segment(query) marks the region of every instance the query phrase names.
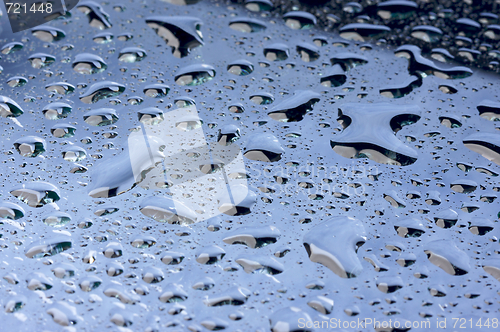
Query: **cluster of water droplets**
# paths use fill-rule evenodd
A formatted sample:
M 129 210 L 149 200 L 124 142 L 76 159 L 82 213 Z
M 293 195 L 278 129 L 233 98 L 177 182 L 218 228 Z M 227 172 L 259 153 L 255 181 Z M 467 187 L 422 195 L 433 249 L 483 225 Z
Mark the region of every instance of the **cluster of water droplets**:
M 317 322 L 374 318 L 381 321 L 413 322 L 462 317 L 493 320 L 499 313 L 500 251 L 499 234 L 500 99 L 496 75 L 450 62 L 450 52 L 434 49 L 429 57 L 420 42 L 412 41 L 391 50 L 379 39 L 396 33 L 390 25 L 344 20 L 333 14 L 318 15 L 296 10 L 274 17 L 275 6 L 268 0 L 248 0 L 241 6 L 220 1 L 167 0 L 147 2 L 127 1 L 121 4 L 80 1 L 73 12 L 44 26 L 3 38 L 1 49 L 0 121 L 2 125 L 0 203 L 0 286 L 3 326 L 28 331 L 42 329 L 150 331 L 178 330 L 307 331 Z M 142 140 L 147 128 L 163 128 L 173 111 L 184 113 L 166 132 L 188 138 L 203 131 L 207 148 L 168 146 L 151 136 L 142 149 L 131 150 L 131 142 Z M 391 1 L 370 7 L 382 21 L 414 21 L 419 8 L 411 1 Z M 216 179 L 221 175 L 248 183 L 235 188 L 230 197 L 218 197 Z M 437 28 L 412 27 L 412 37 L 427 43 L 439 39 Z M 358 3 L 347 2 L 341 7 L 345 17 L 358 17 L 367 8 Z M 337 34 L 316 28 L 323 19 L 341 26 Z M 241 149 L 244 166 L 227 168 Z M 193 190 L 183 189 L 196 184 L 199 172 L 210 179 Z M 479 25 L 489 39 L 495 39 L 495 27 Z M 467 31 L 473 22 L 456 20 Z M 130 150 L 141 163 L 131 165 Z M 209 204 L 215 204 L 217 215 L 210 214 Z M 173 195 L 180 194 L 185 201 L 174 201 Z

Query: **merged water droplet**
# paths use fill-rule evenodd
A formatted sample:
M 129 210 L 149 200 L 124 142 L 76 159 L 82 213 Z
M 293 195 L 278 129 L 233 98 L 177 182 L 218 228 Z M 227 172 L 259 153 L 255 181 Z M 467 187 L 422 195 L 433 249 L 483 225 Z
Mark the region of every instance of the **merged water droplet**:
M 352 278 L 357 276 L 363 269 L 356 253 L 358 248 L 366 242 L 366 232 L 362 222 L 356 219 L 348 217 L 335 217 L 313 227 L 304 237 L 303 242 L 311 261 L 322 264 L 340 277 L 345 278 Z
M 469 256 L 461 250 L 450 240 L 446 240 L 435 240 L 428 243 L 424 246 L 424 250 L 430 262 L 440 268 L 448 274 L 457 276 L 466 274 L 470 271 Z
M 358 104 L 343 104 L 339 110 L 339 116 L 338 120 L 344 128 L 343 132 L 336 135 L 330 142 L 333 150 L 343 156 L 349 158 L 368 158 L 380 163 L 390 164 L 404 166 L 409 165 L 415 162 L 417 158 L 417 153 L 411 148 L 403 144 L 394 134 L 403 126 L 412 124 L 420 119 L 418 106 L 407 106 L 381 103 L 383 104 L 360 105 Z
M 403 83 L 399 85 L 384 88 L 380 90 L 380 94 L 385 97 L 392 98 L 401 98 L 411 93 L 415 89 L 423 85 L 423 79 L 421 75 L 412 75 Z
M 109 16 L 103 9 L 99 4 L 93 1 L 86 0 L 84 1 L 80 1 L 77 7 L 79 11 L 87 15 L 89 22 L 90 26 L 101 30 L 111 28 L 112 26 L 109 20 Z
M 437 66 L 431 61 L 422 57 L 421 53 L 421 49 L 416 46 L 412 45 L 404 45 L 395 50 L 396 56 L 401 57 L 406 57 L 409 61 L 409 65 L 408 69 L 410 74 L 418 74 L 418 72 L 423 72 L 428 75 L 434 75 L 440 78 L 449 79 L 453 79 L 464 78 L 472 75 L 472 70 L 468 68 L 460 66 L 453 67 L 449 68 L 441 68 Z
M 320 95 L 310 90 L 304 91 L 296 91 L 293 96 L 287 99 L 273 107 L 268 114 L 272 119 L 277 120 L 283 122 L 294 122 L 301 121 L 304 117 L 307 112 L 312 111 L 313 107 L 320 99 Z
M 164 39 L 168 46 L 172 46 L 172 52 L 175 57 L 181 58 L 187 56 L 193 48 L 204 45 L 203 38 L 200 30 L 202 23 L 200 19 L 193 17 L 184 17 L 178 16 L 174 17 L 160 16 L 146 17 L 146 22 L 160 37 Z

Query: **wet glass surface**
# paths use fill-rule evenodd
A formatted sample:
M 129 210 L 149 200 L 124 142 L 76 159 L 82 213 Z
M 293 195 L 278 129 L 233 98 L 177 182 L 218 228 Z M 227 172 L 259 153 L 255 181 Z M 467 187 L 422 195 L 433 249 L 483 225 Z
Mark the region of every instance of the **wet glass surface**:
M 500 305 L 499 179 L 500 167 L 500 95 L 495 63 L 498 59 L 498 18 L 489 4 L 482 10 L 473 2 L 470 18 L 459 17 L 447 7 L 432 10 L 420 2 L 390 1 L 373 5 L 344 1 L 335 11 L 297 4 L 293 9 L 265 0 L 248 0 L 240 4 L 214 0 L 160 0 L 113 2 L 80 1 L 69 14 L 37 28 L 12 34 L 5 13 L 1 19 L 0 146 L 0 276 L 2 330 L 35 331 L 330 331 L 374 331 L 423 330 L 457 330 L 461 324 L 470 331 L 497 330 Z M 453 34 L 440 24 L 422 24 L 422 12 L 430 22 L 453 19 Z M 404 22 L 409 23 L 406 40 L 398 32 Z M 440 42 L 459 39 L 460 49 Z

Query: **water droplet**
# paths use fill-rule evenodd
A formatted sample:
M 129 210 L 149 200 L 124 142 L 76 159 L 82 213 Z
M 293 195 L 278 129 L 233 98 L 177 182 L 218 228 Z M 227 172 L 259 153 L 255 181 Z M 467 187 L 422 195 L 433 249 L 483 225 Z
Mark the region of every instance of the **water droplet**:
M 279 161 L 281 157 L 284 152 L 283 148 L 276 137 L 270 134 L 266 134 L 258 134 L 250 137 L 247 143 L 244 155 L 248 159 L 252 160 L 268 162 L 272 162 Z
M 102 32 L 104 33 L 100 33 L 96 34 L 93 38 L 93 41 L 99 44 L 105 44 L 109 43 L 113 40 L 114 36 L 112 33 L 108 32 Z
M 43 215 L 42 220 L 46 225 L 54 227 L 60 227 L 66 224 L 71 221 L 71 219 L 70 215 L 64 212 L 56 211 Z
M 66 35 L 64 31 L 58 28 L 49 26 L 39 26 L 37 27 L 32 29 L 31 32 L 34 36 L 41 40 L 45 42 L 53 42 L 58 41 L 64 38 Z
M 38 181 L 24 184 L 20 187 L 9 192 L 15 197 L 32 207 L 41 207 L 48 204 L 58 201 L 60 197 L 59 189 L 53 185 L 47 182 Z
M 229 73 L 240 76 L 244 76 L 248 75 L 252 73 L 254 69 L 254 67 L 252 63 L 246 60 L 243 59 L 241 60 L 234 61 L 229 64 L 228 63 L 227 69 Z
M 24 46 L 24 44 L 20 42 L 11 42 L 2 46 L 1 50 L 0 52 L 5 55 L 11 54 L 11 53 L 22 50 L 22 49 Z
M 259 20 L 251 18 L 244 17 L 240 17 L 238 18 L 232 19 L 229 24 L 229 27 L 234 30 L 245 33 L 253 33 L 260 32 L 266 30 L 266 26 L 265 23 Z
M 59 138 L 66 138 L 73 137 L 75 133 L 76 129 L 77 128 L 73 126 L 68 124 L 55 124 L 50 130 L 53 136 Z
M 211 80 L 215 77 L 216 73 L 214 67 L 206 64 L 197 64 L 195 65 L 190 65 L 179 70 L 175 77 L 175 81 L 178 85 L 183 86 L 195 86 L 200 85 L 207 82 Z
M 142 61 L 147 55 L 146 51 L 143 49 L 135 47 L 129 47 L 121 50 L 119 56 L 118 60 L 124 62 L 128 63 L 132 63 Z
M 139 210 L 140 208 L 141 213 L 160 222 L 166 222 L 170 224 L 176 224 L 185 225 L 195 223 L 197 218 L 195 212 L 181 202 L 165 197 L 158 197 L 146 198 L 140 205 Z
M 75 88 L 74 86 L 68 83 L 62 82 L 56 82 L 58 83 L 54 83 L 46 85 L 45 88 L 47 91 L 60 94 L 62 95 L 66 95 L 74 92 Z
M 40 69 L 50 65 L 56 61 L 56 59 L 54 56 L 44 53 L 35 53 L 28 58 L 33 68 Z
M 87 112 L 83 116 L 84 121 L 90 125 L 95 126 L 107 126 L 116 123 L 119 119 L 117 115 L 115 110 L 110 108 L 102 108 Z
M 92 104 L 104 99 L 114 97 L 124 92 L 125 90 L 125 86 L 121 84 L 114 82 L 109 81 L 106 81 L 93 84 L 80 98 L 81 101 L 88 104 Z
M 166 97 L 169 91 L 170 91 L 170 87 L 168 85 L 162 84 L 151 84 L 146 86 L 143 90 L 144 94 L 148 97 L 155 98 L 161 98 Z
M 2 219 L 17 220 L 23 218 L 25 214 L 25 212 L 19 205 L 12 203 L 4 201 L 0 203 L 0 218 Z
M 352 23 L 344 26 L 340 29 L 340 36 L 345 39 L 363 42 L 372 39 L 379 38 L 385 35 L 391 31 L 389 27 L 381 25 L 377 25 L 366 23 Z
M 478 110 L 481 117 L 490 121 L 500 121 L 500 102 L 497 102 L 489 100 L 484 100 L 477 106 L 477 110 Z
M 43 108 L 43 113 L 45 117 L 46 118 L 50 120 L 56 120 L 65 118 L 71 113 L 72 109 L 72 108 L 69 104 L 58 102 L 53 103 L 49 104 Z
M 96 55 L 87 53 L 79 53 L 75 58 L 75 60 L 72 65 L 73 69 L 77 72 L 81 74 L 96 74 L 104 71 L 108 67 L 104 60 L 100 57 Z
M 267 46 L 264 49 L 264 55 L 268 61 L 282 61 L 288 59 L 289 55 L 289 49 L 287 45 L 279 43 L 275 43 Z
M 71 248 L 72 247 L 72 243 L 70 239 L 66 237 L 52 237 L 49 239 L 45 239 L 34 242 L 30 244 L 27 248 L 25 252 L 26 257 L 31 258 L 39 258 L 51 256 L 56 255 Z
M 27 79 L 21 76 L 15 76 L 7 79 L 6 83 L 11 87 L 14 88 L 22 87 L 26 85 L 28 81 L 27 80 Z
M 83 148 L 76 146 L 71 146 L 67 148 L 66 148 L 62 151 L 62 155 L 64 160 L 72 162 L 77 162 L 82 160 L 86 158 L 86 152 Z
M 480 154 L 485 158 L 499 165 L 500 165 L 500 135 L 496 134 L 486 133 L 478 133 L 470 135 L 463 140 L 464 145 L 471 150 Z
M 242 244 L 247 246 L 251 248 L 260 248 L 276 242 L 281 235 L 279 231 L 276 227 L 272 226 L 245 226 L 237 229 L 228 234 L 223 240 L 226 244 Z
M 292 29 L 296 30 L 299 29 L 309 29 L 316 25 L 317 20 L 315 16 L 310 13 L 306 12 L 298 11 L 287 12 L 283 17 L 286 25 Z
M 45 144 L 45 140 L 39 137 L 33 136 L 26 136 L 15 141 L 14 144 L 15 149 L 24 157 L 32 157 L 30 158 L 36 157 L 46 151 Z

